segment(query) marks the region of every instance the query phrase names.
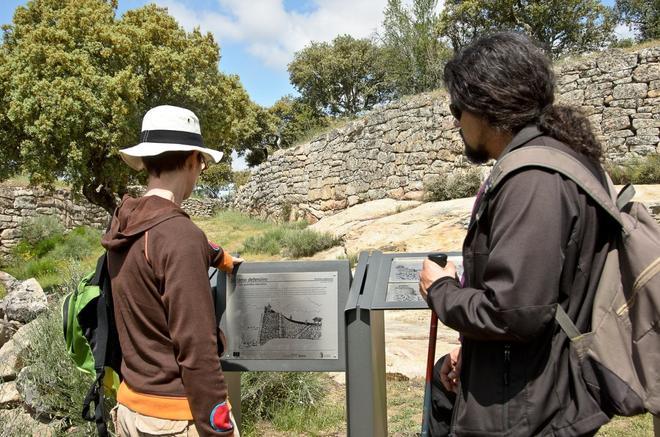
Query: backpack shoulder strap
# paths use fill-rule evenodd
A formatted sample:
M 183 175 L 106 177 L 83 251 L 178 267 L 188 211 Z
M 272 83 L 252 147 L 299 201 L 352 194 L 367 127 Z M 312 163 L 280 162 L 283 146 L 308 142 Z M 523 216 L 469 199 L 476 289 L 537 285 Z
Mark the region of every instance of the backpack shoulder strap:
M 492 190 L 510 174 L 522 168 L 529 167 L 539 167 L 553 170 L 569 178 L 575 183 L 596 202 L 625 230 L 625 226 L 618 208 L 611 196 L 591 172 L 577 159 L 565 152 L 554 148 L 539 145 L 523 147 L 508 153 L 494 165 L 487 189 Z

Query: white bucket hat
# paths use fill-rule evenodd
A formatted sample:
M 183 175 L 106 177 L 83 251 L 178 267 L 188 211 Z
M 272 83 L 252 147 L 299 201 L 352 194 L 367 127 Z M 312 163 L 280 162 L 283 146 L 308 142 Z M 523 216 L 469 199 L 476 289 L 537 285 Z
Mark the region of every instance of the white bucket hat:
M 174 106 L 164 105 L 152 108 L 145 115 L 143 119 L 141 135 L 139 144 L 119 151 L 122 158 L 130 167 L 136 170 L 140 170 L 144 168 L 142 157 L 149 156 L 155 156 L 165 152 L 176 151 L 192 151 L 196 150 L 202 153 L 207 163 L 218 163 L 223 156 L 222 152 L 204 147 L 201 134 L 199 119 L 193 112 L 187 109 Z

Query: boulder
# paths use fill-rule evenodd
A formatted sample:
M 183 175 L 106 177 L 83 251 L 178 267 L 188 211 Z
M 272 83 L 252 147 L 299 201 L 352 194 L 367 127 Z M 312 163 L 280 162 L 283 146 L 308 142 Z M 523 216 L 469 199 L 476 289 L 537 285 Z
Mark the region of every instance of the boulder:
M 53 410 L 47 403 L 43 401 L 42 396 L 38 388 L 34 382 L 34 376 L 32 378 L 30 366 L 22 368 L 16 379 L 16 387 L 25 405 L 32 415 L 38 419 L 49 421 L 56 417 L 56 414 Z
M 0 318 L 0 347 L 7 343 L 21 326 L 19 322 L 15 321 L 1 320 Z
M 16 385 L 16 381 L 11 381 L 0 385 L 0 409 L 14 408 L 20 404 L 21 398 Z
M 21 327 L 8 342 L 3 345 L 0 349 L 0 380 L 7 381 L 13 381 L 23 365 L 20 359 L 21 355 L 27 347 L 29 343 L 27 337 L 33 327 L 31 323 Z
M 0 435 L 5 436 L 27 436 L 54 437 L 57 433 L 54 427 L 49 426 L 34 419 L 25 411 L 21 408 L 7 410 L 0 410 L 0 422 L 3 426 L 0 429 Z
M 36 318 L 36 317 L 47 309 L 47 298 L 40 285 L 33 277 L 24 281 L 18 281 L 14 283 L 12 287 L 7 290 L 8 294 L 0 303 L 0 311 L 7 319 L 18 321 L 22 323 L 28 323 Z

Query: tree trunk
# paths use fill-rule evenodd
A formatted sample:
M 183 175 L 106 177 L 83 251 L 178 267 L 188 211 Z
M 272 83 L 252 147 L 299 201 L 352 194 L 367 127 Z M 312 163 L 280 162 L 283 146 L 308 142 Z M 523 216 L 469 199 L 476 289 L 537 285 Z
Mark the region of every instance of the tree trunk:
M 82 193 L 87 200 L 96 205 L 101 207 L 111 215 L 113 214 L 117 206 L 115 194 L 108 189 L 96 179 L 83 186 Z

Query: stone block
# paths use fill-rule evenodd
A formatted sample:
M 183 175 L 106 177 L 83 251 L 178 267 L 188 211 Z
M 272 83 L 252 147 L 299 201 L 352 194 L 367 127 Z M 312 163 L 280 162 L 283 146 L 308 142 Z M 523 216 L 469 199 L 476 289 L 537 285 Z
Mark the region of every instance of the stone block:
M 560 95 L 558 100 L 562 103 L 571 105 L 575 106 L 579 106 L 583 104 L 584 98 L 584 94 L 585 94 L 583 89 L 576 89 L 576 90 L 566 93 Z
M 623 137 L 623 138 L 627 137 L 631 137 L 635 135 L 634 134 L 631 130 L 619 130 L 621 131 L 616 131 L 608 133 L 609 136 L 615 138 Z
M 620 100 L 613 100 L 609 102 L 610 107 L 614 107 L 630 109 L 635 109 L 639 106 L 643 104 L 643 99 L 624 99 Z
M 660 127 L 660 120 L 648 119 L 633 119 L 632 124 L 635 129 L 656 128 Z
M 660 64 L 655 63 L 653 64 L 642 64 L 636 67 L 633 71 L 633 79 L 638 82 L 650 82 L 654 80 L 660 80 Z
M 646 98 L 648 91 L 648 85 L 644 83 L 632 83 L 628 84 L 617 85 L 613 90 L 612 94 L 615 99 L 633 99 Z
M 0 385 L 0 409 L 5 409 L 14 407 L 20 404 L 21 400 L 20 395 L 16 387 L 16 381 L 11 381 Z
M 651 146 L 655 147 L 660 141 L 659 136 L 645 136 L 637 135 L 639 136 L 630 137 L 626 139 L 626 145 L 632 148 L 632 147 L 645 146 Z
M 636 67 L 637 65 L 637 54 L 632 53 L 630 54 L 621 55 L 615 54 L 605 54 L 604 56 L 600 56 L 596 61 L 598 68 L 603 72 L 615 72 Z
M 631 119 L 627 116 L 622 116 L 618 117 L 613 117 L 603 120 L 602 127 L 604 132 L 620 131 L 627 129 L 631 126 Z
M 644 136 L 658 136 L 660 133 L 660 129 L 656 128 L 645 128 L 643 129 L 638 129 L 637 131 L 637 135 Z

